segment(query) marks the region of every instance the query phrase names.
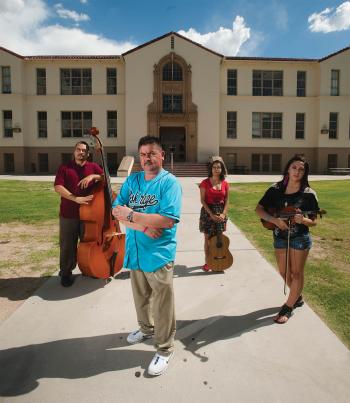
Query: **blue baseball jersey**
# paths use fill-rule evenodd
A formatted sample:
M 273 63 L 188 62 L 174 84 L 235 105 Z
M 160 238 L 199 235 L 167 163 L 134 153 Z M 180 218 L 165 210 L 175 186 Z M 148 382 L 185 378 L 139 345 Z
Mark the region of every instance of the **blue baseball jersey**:
M 172 228 L 164 229 L 162 235 L 156 239 L 152 239 L 142 232 L 126 227 L 126 248 L 124 260 L 124 267 L 131 269 L 140 269 L 145 272 L 154 272 L 175 259 L 176 247 L 176 236 L 177 224 L 180 220 L 182 191 L 180 185 L 175 176 L 163 169 L 162 169 L 156 177 L 151 180 L 145 180 L 144 172 L 138 172 L 131 175 L 127 178 L 122 187 L 118 196 L 112 206 L 125 205 L 137 212 L 152 214 L 159 214 L 172 219 L 176 222 Z

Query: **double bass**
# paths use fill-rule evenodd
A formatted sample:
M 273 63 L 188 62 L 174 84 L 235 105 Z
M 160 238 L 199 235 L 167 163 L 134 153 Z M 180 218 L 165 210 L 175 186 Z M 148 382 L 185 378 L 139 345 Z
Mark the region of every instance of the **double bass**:
M 92 200 L 89 204 L 80 206 L 80 218 L 82 225 L 82 236 L 77 251 L 77 258 L 79 268 L 84 275 L 96 278 L 106 279 L 112 277 L 122 269 L 125 250 L 125 234 L 121 234 L 119 222 L 112 215 L 112 206 L 115 196 L 111 187 L 110 179 L 102 144 L 98 137 L 99 131 L 97 128 L 93 127 L 88 131 L 98 144 L 102 162 L 104 175 L 104 179 L 96 184 L 93 191 L 94 196 Z

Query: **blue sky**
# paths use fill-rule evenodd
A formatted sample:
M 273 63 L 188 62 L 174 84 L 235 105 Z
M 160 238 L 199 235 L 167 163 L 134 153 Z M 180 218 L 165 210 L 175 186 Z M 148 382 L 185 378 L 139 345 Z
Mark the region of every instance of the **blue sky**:
M 320 58 L 350 45 L 350 1 L 312 0 L 183 0 L 170 1 L 86 0 L 0 0 L 0 45 L 23 55 L 54 54 L 120 54 L 127 50 L 171 31 L 175 31 L 218 52 L 228 56 L 243 56 Z

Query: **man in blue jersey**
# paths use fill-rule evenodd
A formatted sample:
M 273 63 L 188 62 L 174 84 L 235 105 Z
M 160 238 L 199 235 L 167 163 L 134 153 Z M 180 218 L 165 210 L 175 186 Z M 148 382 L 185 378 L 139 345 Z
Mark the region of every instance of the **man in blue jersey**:
M 176 231 L 180 216 L 182 191 L 180 185 L 174 176 L 162 168 L 165 155 L 158 137 L 146 136 L 139 140 L 138 148 L 141 164 L 143 171 L 135 173 L 128 177 L 123 185 L 117 198 L 113 204 L 113 215 L 126 226 L 126 248 L 124 262 L 124 267 L 131 269 L 131 282 L 139 329 L 129 334 L 127 341 L 132 344 L 138 343 L 154 336 L 155 345 L 157 351 L 148 368 L 148 373 L 153 376 L 160 375 L 165 372 L 174 350 L 174 337 L 176 329 L 174 308 L 173 277 L 174 262 L 176 250 Z

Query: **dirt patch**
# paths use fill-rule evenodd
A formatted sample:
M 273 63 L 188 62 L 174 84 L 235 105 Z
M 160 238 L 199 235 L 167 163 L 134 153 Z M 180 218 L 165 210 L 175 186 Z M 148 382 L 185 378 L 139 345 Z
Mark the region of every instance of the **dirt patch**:
M 0 224 L 0 254 L 1 258 L 0 265 L 0 323 L 8 317 L 54 272 L 58 269 L 58 258 L 59 254 L 58 237 L 58 223 L 50 221 L 42 224 L 28 225 L 20 223 Z
M 348 241 L 342 238 L 338 238 L 324 239 L 320 237 L 312 235 L 313 243 L 312 247 L 310 251 L 310 257 L 315 261 L 325 261 L 332 262 L 332 265 L 340 271 L 345 273 L 350 274 L 350 267 L 349 263 L 346 259 L 346 256 L 338 252 L 347 247 L 345 246 Z

